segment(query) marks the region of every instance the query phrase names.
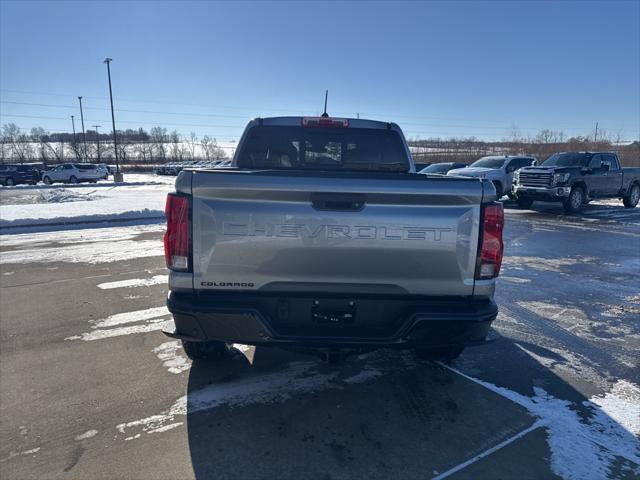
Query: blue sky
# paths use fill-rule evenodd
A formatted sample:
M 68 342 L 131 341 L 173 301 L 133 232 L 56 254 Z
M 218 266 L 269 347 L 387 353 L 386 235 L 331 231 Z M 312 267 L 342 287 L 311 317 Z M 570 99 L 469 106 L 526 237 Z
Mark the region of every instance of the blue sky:
M 509 135 L 514 124 L 524 133 L 536 134 L 541 128 L 561 129 L 568 135 L 588 134 L 598 120 L 601 129 L 629 140 L 640 137 L 640 1 L 529 2 L 322 2 L 318 3 L 216 2 L 45 2 L 1 0 L 0 7 L 0 120 L 27 128 L 38 125 L 52 131 L 71 131 L 70 114 L 79 118 L 76 96 L 84 95 L 85 125 L 100 124 L 105 132 L 110 130 L 106 68 L 102 61 L 106 56 L 113 57 L 112 72 L 118 129 L 159 125 L 185 133 L 209 134 L 223 140 L 238 138 L 247 119 L 256 116 L 321 113 L 324 90 L 329 89 L 329 113 L 397 121 L 409 137 L 458 136 L 498 139 Z

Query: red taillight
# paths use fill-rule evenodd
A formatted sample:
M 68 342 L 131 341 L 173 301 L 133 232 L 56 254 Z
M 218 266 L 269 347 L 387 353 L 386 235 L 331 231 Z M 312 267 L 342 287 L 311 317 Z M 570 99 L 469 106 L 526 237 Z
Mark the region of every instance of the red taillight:
M 165 212 L 167 223 L 167 230 L 164 237 L 164 244 L 166 265 L 170 269 L 178 271 L 189 271 L 190 244 L 189 233 L 189 202 L 187 197 L 171 193 L 167 196 Z
M 504 224 L 504 212 L 502 203 L 494 203 L 484 206 L 483 215 L 479 254 L 479 260 L 476 272 L 476 279 L 491 279 L 497 277 L 499 273 L 502 261 L 503 253 L 503 241 L 502 237 Z
M 328 128 L 333 127 L 342 128 L 346 128 L 350 125 L 348 119 L 341 118 L 323 117 L 303 117 L 301 123 L 303 127 L 323 127 Z

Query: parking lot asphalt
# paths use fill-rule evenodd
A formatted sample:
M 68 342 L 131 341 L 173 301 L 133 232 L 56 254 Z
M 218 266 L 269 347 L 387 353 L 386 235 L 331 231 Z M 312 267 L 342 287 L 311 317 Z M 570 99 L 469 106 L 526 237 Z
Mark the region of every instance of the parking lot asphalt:
M 237 345 L 232 356 L 221 362 L 189 362 L 178 343 L 159 332 L 169 316 L 164 307 L 166 272 L 161 254 L 161 226 L 121 227 L 0 236 L 0 478 L 197 478 L 409 478 L 639 478 L 640 446 L 636 429 L 640 407 L 640 209 L 624 210 L 616 203 L 589 205 L 582 216 L 566 216 L 558 206 L 542 205 L 523 211 L 507 206 L 505 238 L 506 255 L 497 291 L 500 314 L 494 325 L 495 343 L 469 349 L 451 365 L 419 361 L 409 352 L 383 350 L 350 358 L 337 365 L 327 365 L 315 357 L 280 350 Z

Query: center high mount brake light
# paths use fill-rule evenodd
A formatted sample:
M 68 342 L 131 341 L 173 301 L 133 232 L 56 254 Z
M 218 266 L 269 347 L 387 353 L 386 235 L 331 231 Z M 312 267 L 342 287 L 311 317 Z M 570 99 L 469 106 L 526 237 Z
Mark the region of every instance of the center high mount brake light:
M 349 127 L 349 120 L 344 118 L 318 117 L 303 117 L 301 123 L 302 127 L 341 128 L 345 128 Z

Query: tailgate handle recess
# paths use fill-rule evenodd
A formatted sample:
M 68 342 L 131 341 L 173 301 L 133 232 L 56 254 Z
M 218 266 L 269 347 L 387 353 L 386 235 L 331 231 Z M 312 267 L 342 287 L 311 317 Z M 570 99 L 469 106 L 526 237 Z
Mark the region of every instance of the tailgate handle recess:
M 311 202 L 314 209 L 326 211 L 358 211 L 363 209 L 366 203 L 366 195 L 362 194 L 321 193 L 311 193 Z

